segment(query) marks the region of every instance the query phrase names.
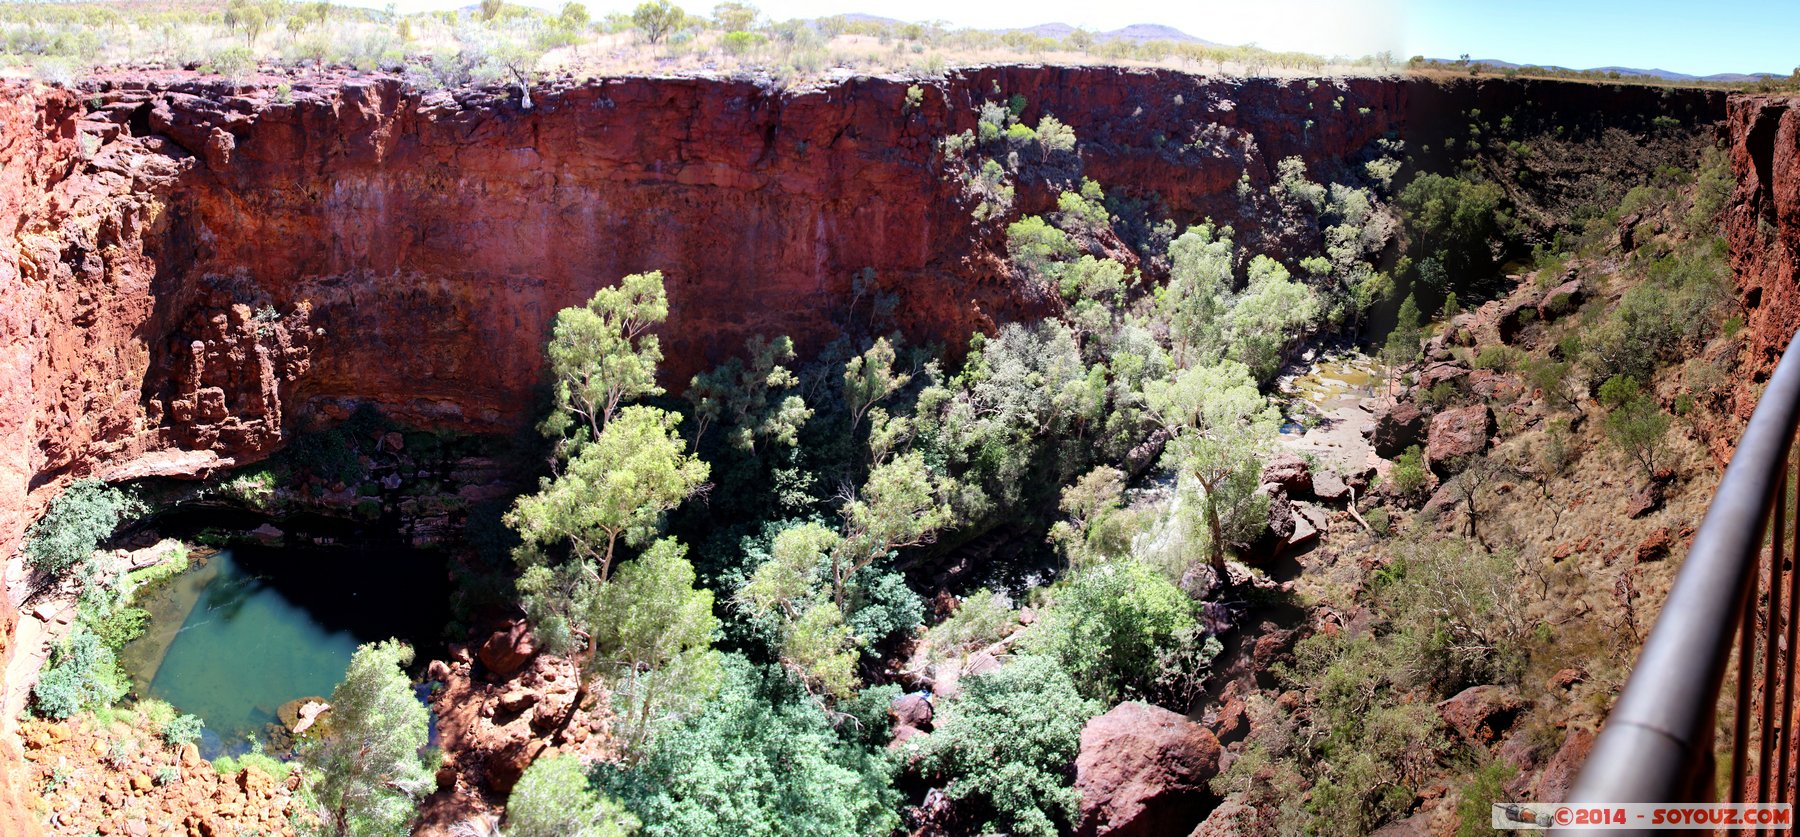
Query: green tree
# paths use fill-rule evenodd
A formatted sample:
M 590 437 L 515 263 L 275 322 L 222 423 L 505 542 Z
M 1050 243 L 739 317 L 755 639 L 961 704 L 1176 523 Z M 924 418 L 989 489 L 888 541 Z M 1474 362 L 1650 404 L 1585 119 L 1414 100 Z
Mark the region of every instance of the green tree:
M 843 611 L 832 597 L 836 591 L 826 583 L 825 572 L 831 556 L 845 543 L 842 537 L 819 523 L 806 523 L 781 529 L 772 542 L 770 559 L 761 564 L 737 593 L 738 603 L 757 616 L 774 617 L 781 627 L 777 652 L 783 665 L 803 680 L 810 691 L 846 698 L 858 686 L 854 669 L 859 643 L 845 623 Z
M 1409 294 L 1403 301 L 1398 313 L 1396 323 L 1392 331 L 1388 335 L 1383 353 L 1385 361 L 1391 366 L 1407 366 L 1417 361 L 1421 351 L 1420 343 L 1421 335 L 1420 313 L 1413 296 Z
M 1497 184 L 1425 172 L 1414 178 L 1399 194 L 1398 201 L 1412 225 L 1420 252 L 1436 254 L 1448 276 L 1469 279 L 1481 279 L 1492 275 L 1498 267 L 1494 253 L 1495 242 L 1502 240 L 1512 221 L 1504 208 L 1504 192 Z
M 728 420 L 734 425 L 730 441 L 735 448 L 754 453 L 758 440 L 771 440 L 791 447 L 797 443 L 799 430 L 814 414 L 799 394 L 778 395 L 800 383 L 798 377 L 786 366 L 795 356 L 791 340 L 784 336 L 771 341 L 755 335 L 746 342 L 748 362 L 735 357 L 713 370 L 693 377 L 685 396 L 694 406 L 696 425 L 694 443 L 697 450 L 702 436 L 713 423 Z
M 1609 409 L 1604 421 L 1608 439 L 1634 463 L 1641 468 L 1647 480 L 1654 480 L 1658 463 L 1664 450 L 1664 442 L 1670 423 L 1669 417 L 1651 395 L 1642 392 L 1636 380 L 1629 376 L 1614 376 L 1602 385 L 1598 394 L 1601 403 Z
M 626 407 L 568 462 L 563 472 L 542 482 L 538 493 L 518 498 L 505 520 L 524 540 L 521 554 L 527 564 L 541 563 L 543 548 L 566 543 L 571 555 L 600 583 L 608 579 L 619 540 L 638 545 L 655 533 L 662 516 L 700 488 L 711 474 L 708 464 L 687 453 L 685 440 L 675 431 L 681 416 L 650 407 Z
M 921 451 L 909 451 L 874 467 L 858 494 L 843 509 L 846 535 L 832 554 L 831 575 L 834 602 L 842 609 L 851 579 L 861 570 L 895 550 L 932 542 L 940 530 L 952 524 L 955 516 L 944 498 L 954 490 L 954 481 L 932 474 Z
M 1279 415 L 1258 390 L 1247 366 L 1228 359 L 1215 365 L 1184 370 L 1172 381 L 1155 381 L 1146 387 L 1145 397 L 1161 423 L 1174 434 L 1164 454 L 1164 461 L 1179 473 L 1191 477 L 1202 493 L 1201 504 L 1209 539 L 1210 564 L 1221 584 L 1230 584 L 1223 551 L 1229 537 L 1253 528 L 1267 511 L 1266 499 L 1256 493 L 1260 480 L 1259 449 L 1274 435 Z
M 944 704 L 934 721 L 935 731 L 918 740 L 919 768 L 928 775 L 948 780 L 944 790 L 951 799 L 967 801 L 993 816 L 982 828 L 983 833 L 1006 832 L 1027 837 L 1046 837 L 1071 830 L 1080 795 L 1069 784 L 1082 726 L 1103 707 L 1081 696 L 1068 674 L 1049 657 L 1027 655 L 996 671 L 965 679 L 963 696 Z
M 617 580 L 604 586 L 592 602 L 588 621 L 593 627 L 595 652 L 585 668 L 607 683 L 612 692 L 613 708 L 626 729 L 625 739 L 632 751 L 642 747 L 656 723 L 693 712 L 718 688 L 719 659 L 711 644 L 718 631 L 711 590 L 695 589 L 695 570 L 685 556 L 686 548 L 671 539 L 661 539 L 636 560 L 622 567 Z
M 1125 473 L 1110 466 L 1095 467 L 1076 482 L 1062 489 L 1059 507 L 1070 519 L 1052 524 L 1049 534 L 1051 540 L 1062 545 L 1069 558 L 1071 566 L 1080 567 L 1097 555 L 1102 557 L 1123 551 L 1121 547 L 1128 547 L 1108 523 L 1121 506 L 1125 483 Z
M 877 339 L 871 347 L 861 355 L 852 358 L 847 362 L 843 377 L 845 402 L 851 414 L 851 429 L 853 433 L 871 407 L 907 384 L 911 379 L 911 374 L 895 372 L 893 366 L 896 355 L 893 345 L 883 336 Z
M 590 21 L 590 16 L 587 8 L 580 2 L 567 2 L 562 7 L 557 19 L 557 24 L 564 29 L 570 31 L 580 31 L 586 29 Z
M 1237 250 L 1230 227 L 1216 227 L 1210 221 L 1189 228 L 1169 245 L 1170 271 L 1169 283 L 1159 294 L 1159 309 L 1169 323 L 1177 363 L 1185 367 L 1217 351 L 1221 344 L 1222 318 L 1227 308 Z
M 300 751 L 308 796 L 317 805 L 325 833 L 341 837 L 409 834 L 418 799 L 431 789 L 432 780 L 418 754 L 427 744 L 428 710 L 417 698 L 402 668 L 414 659 L 411 647 L 393 640 L 361 645 L 354 654 L 344 680 L 331 692 L 331 711 L 322 735 L 305 740 Z
M 1012 263 L 1025 275 L 1053 288 L 1059 286 L 1064 261 L 1075 256 L 1076 250 L 1066 233 L 1045 221 L 1041 216 L 1025 216 L 1007 227 L 1007 251 Z
M 603 796 L 591 786 L 587 773 L 578 757 L 564 753 L 537 758 L 524 772 L 507 799 L 505 832 L 508 837 L 628 837 L 638 830 L 640 823 L 616 801 Z
M 1307 286 L 1290 280 L 1290 274 L 1281 264 L 1265 256 L 1257 255 L 1249 266 L 1249 282 L 1243 293 L 1236 298 L 1224 318 L 1225 340 L 1231 354 L 1248 368 L 1256 380 L 1267 380 L 1278 370 L 1284 352 L 1319 315 L 1319 304 L 1316 296 Z
M 665 39 L 669 34 L 684 25 L 686 16 L 682 9 L 667 0 L 648 0 L 636 7 L 632 15 L 633 22 L 649 43 L 654 45 Z
M 667 318 L 668 304 L 661 271 L 624 276 L 618 286 L 599 290 L 586 305 L 564 309 L 556 316 L 548 349 L 549 367 L 555 387 L 555 407 L 543 429 L 555 438 L 585 430 L 589 437 L 597 434 L 627 400 L 663 394 L 656 382 L 656 368 L 663 357 L 658 338 L 647 331 Z
M 765 675 L 738 655 L 724 655 L 721 690 L 704 711 L 660 733 L 637 762 L 599 766 L 597 778 L 603 790 L 622 801 L 642 822 L 645 837 L 734 837 L 738 835 L 887 834 L 898 828 L 899 795 L 889 786 L 894 764 L 886 752 L 849 741 L 834 730 L 817 703 L 793 689 L 785 675 Z
M 747 32 L 753 28 L 760 12 L 754 5 L 736 0 L 729 0 L 715 6 L 713 12 L 714 21 L 720 30 L 728 33 L 742 31 Z

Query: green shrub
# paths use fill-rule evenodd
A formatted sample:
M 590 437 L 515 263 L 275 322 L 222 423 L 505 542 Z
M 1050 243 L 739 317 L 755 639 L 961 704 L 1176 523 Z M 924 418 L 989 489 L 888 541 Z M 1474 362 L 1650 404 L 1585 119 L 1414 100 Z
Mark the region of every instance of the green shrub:
M 1045 613 L 1043 627 L 1032 635 L 1031 646 L 1057 659 L 1085 696 L 1111 704 L 1122 698 L 1148 697 L 1158 676 L 1162 655 L 1174 649 L 1180 637 L 1194 627 L 1193 600 L 1164 576 L 1138 560 L 1127 560 L 1100 565 L 1081 573 L 1053 590 L 1054 602 Z
M 944 705 L 935 720 L 936 730 L 919 740 L 920 770 L 947 781 L 945 792 L 952 799 L 964 801 L 991 818 L 982 828 L 984 833 L 1008 832 L 1026 837 L 1047 837 L 1071 829 L 1080 795 L 1069 784 L 1082 726 L 1104 707 L 1080 695 L 1070 677 L 1051 657 L 1028 655 L 989 673 L 963 680 L 964 695 Z
M 280 760 L 263 753 L 259 743 L 252 751 L 236 757 L 224 756 L 212 761 L 215 771 L 224 776 L 233 776 L 247 769 L 253 768 L 279 781 L 285 781 L 295 770 L 295 763 Z
M 173 718 L 160 725 L 159 733 L 165 744 L 172 748 L 179 748 L 185 745 L 199 740 L 204 724 L 203 720 L 196 715 L 184 714 Z
M 1386 479 L 1386 484 L 1396 496 L 1403 498 L 1415 498 L 1428 482 L 1429 474 L 1426 468 L 1422 449 L 1417 445 L 1413 445 L 1395 459 Z
M 85 565 L 101 541 L 110 536 L 124 518 L 143 512 L 144 505 L 123 491 L 94 478 L 83 478 L 74 482 L 50 503 L 44 515 L 27 530 L 24 550 L 28 564 L 47 578 L 60 579 L 77 568 Z
M 1479 369 L 1486 369 L 1504 372 L 1511 371 L 1518 362 L 1523 353 L 1510 347 L 1498 345 L 1492 345 L 1482 349 L 1475 359 L 1475 367 Z
M 64 719 L 80 711 L 110 705 L 124 696 L 129 689 L 112 652 L 98 636 L 80 625 L 69 636 L 55 646 L 33 692 L 36 709 L 43 716 L 54 719 Z
M 725 655 L 720 693 L 701 714 L 669 727 L 650 740 L 641 759 L 632 765 L 602 764 L 593 777 L 601 791 L 617 799 L 643 823 L 642 833 L 655 837 L 699 837 L 750 834 L 885 834 L 898 827 L 898 797 L 889 784 L 894 765 L 887 753 L 844 740 L 830 725 L 821 709 L 783 673 L 758 670 L 740 656 Z
M 1457 837 L 1481 837 L 1492 834 L 1492 804 L 1505 801 L 1505 785 L 1518 773 L 1516 768 L 1502 760 L 1495 760 L 1477 769 L 1459 789 L 1457 809 L 1458 822 Z
M 625 837 L 636 832 L 641 824 L 616 802 L 602 796 L 591 787 L 587 774 L 578 757 L 564 753 L 537 759 L 526 769 L 508 798 L 506 812 L 506 833 L 511 837 Z

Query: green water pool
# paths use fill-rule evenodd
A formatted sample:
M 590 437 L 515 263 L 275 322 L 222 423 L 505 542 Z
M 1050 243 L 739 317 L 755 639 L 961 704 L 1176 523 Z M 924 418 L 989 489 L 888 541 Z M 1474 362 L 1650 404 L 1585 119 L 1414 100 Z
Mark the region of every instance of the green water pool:
M 161 699 L 206 721 L 201 750 L 209 757 L 246 752 L 254 740 L 266 742 L 280 706 L 295 699 L 329 694 L 345 672 L 357 644 L 392 637 L 425 644 L 421 661 L 444 622 L 441 588 L 442 566 L 402 550 L 322 550 L 310 553 L 293 550 L 242 548 L 208 555 L 140 604 L 152 613 L 148 632 L 126 648 L 123 661 L 139 696 Z

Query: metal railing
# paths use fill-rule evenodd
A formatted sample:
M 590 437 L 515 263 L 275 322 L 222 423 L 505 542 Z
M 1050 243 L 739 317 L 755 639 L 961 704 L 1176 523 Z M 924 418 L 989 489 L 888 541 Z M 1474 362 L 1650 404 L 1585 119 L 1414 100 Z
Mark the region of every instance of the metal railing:
M 1752 416 L 1620 698 L 1607 719 L 1570 794 L 1569 802 L 1790 802 L 1795 796 L 1790 772 L 1797 740 L 1791 735 L 1794 716 L 1796 626 L 1800 626 L 1800 567 L 1786 568 L 1789 558 L 1800 551 L 1800 529 L 1788 514 L 1790 454 L 1800 416 L 1800 352 L 1791 340 Z M 1738 661 L 1728 786 L 1721 800 L 1715 753 L 1717 711 L 1734 643 Z

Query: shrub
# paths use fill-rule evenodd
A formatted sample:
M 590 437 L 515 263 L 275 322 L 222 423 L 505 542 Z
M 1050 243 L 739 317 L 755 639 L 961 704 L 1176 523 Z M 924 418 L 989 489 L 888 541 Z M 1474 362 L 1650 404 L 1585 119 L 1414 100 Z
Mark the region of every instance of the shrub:
M 1486 369 L 1504 372 L 1509 371 L 1516 365 L 1522 353 L 1510 347 L 1497 345 L 1492 345 L 1482 349 L 1475 359 L 1475 367 L 1479 369 Z
M 180 767 L 173 765 L 161 765 L 156 768 L 153 775 L 153 780 L 157 786 L 165 786 L 174 784 L 180 781 L 181 776 Z
M 759 670 L 740 656 L 727 654 L 722 665 L 724 676 L 719 695 L 702 713 L 658 733 L 635 765 L 601 764 L 594 778 L 601 789 L 621 801 L 643 824 L 643 833 L 652 837 L 754 834 L 884 834 L 897 828 L 898 795 L 889 787 L 893 765 L 887 753 L 844 741 L 828 722 L 821 709 L 782 673 Z
M 124 518 L 142 512 L 143 505 L 125 492 L 91 477 L 74 482 L 50 503 L 43 517 L 34 523 L 27 532 L 24 548 L 27 561 L 33 569 L 51 579 L 62 579 L 72 570 L 85 564 L 102 539 L 109 537 Z
M 963 598 L 949 616 L 926 632 L 924 643 L 936 658 L 953 657 L 980 649 L 1000 640 L 1013 630 L 1018 623 L 1011 601 L 1005 594 L 982 588 Z
M 274 496 L 275 486 L 274 473 L 265 467 L 241 473 L 226 482 L 220 487 L 220 491 L 227 497 L 252 508 L 261 509 L 266 508 Z
M 1417 444 L 1406 449 L 1400 456 L 1395 459 L 1386 479 L 1387 485 L 1395 495 L 1404 499 L 1416 498 L 1417 494 L 1426 486 L 1429 476 L 1424 460 L 1423 452 Z
M 49 661 L 32 693 L 39 714 L 54 719 L 64 719 L 82 710 L 108 706 L 122 698 L 128 689 L 113 652 L 92 632 L 78 625 L 74 632 L 53 648 Z
M 586 771 L 576 755 L 559 754 L 537 759 L 526 769 L 508 798 L 506 810 L 506 833 L 511 837 L 624 837 L 637 831 L 641 824 L 615 801 L 602 796 L 591 787 Z
M 1178 638 L 1195 627 L 1192 599 L 1161 574 L 1138 561 L 1129 560 L 1101 565 L 1082 573 L 1054 590 L 1054 603 L 1046 610 L 1044 627 L 1034 635 L 1032 646 L 1057 659 L 1085 696 L 1112 704 L 1122 697 L 1145 697 L 1158 677 L 1160 656 L 1176 645 Z
M 200 737 L 205 722 L 196 715 L 184 714 L 173 718 L 160 725 L 159 734 L 165 743 L 172 748 L 178 748 L 197 741 Z
M 921 739 L 919 768 L 946 781 L 945 792 L 951 798 L 972 803 L 991 818 L 982 828 L 984 833 L 1003 831 L 1027 837 L 1048 837 L 1071 828 L 1080 796 L 1070 785 L 1071 768 L 1078 751 L 1080 731 L 1085 722 L 1101 710 L 1100 703 L 1081 697 L 1070 677 L 1051 657 L 1029 655 L 990 673 L 964 680 L 965 694 L 945 705 L 935 720 L 937 730 Z

